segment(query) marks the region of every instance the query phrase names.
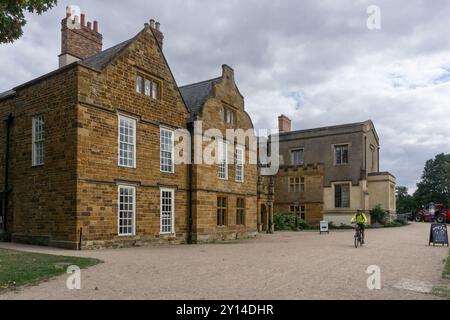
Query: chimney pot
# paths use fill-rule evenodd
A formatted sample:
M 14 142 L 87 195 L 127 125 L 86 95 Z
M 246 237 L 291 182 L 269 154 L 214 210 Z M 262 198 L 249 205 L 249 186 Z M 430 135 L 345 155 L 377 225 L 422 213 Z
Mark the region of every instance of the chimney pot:
M 156 22 L 155 25 L 156 30 L 160 31 L 160 22 Z
M 150 26 L 151 28 L 155 28 L 155 21 L 156 20 L 152 19 L 150 21 Z
M 69 6 L 67 6 L 66 9 L 66 18 L 69 18 L 71 15 L 71 10 Z
M 102 51 L 103 36 L 98 31 L 98 21 L 91 22 L 87 22 L 85 14 L 70 14 L 74 21 L 70 20 L 66 16 L 61 22 L 62 26 L 61 31 L 61 53 L 59 56 L 59 66 L 61 67 L 79 60 L 81 60 L 98 53 Z M 67 15 L 69 11 L 71 12 L 70 7 L 66 14 Z M 68 24 L 74 24 L 73 28 Z M 81 23 L 79 22 L 81 17 Z

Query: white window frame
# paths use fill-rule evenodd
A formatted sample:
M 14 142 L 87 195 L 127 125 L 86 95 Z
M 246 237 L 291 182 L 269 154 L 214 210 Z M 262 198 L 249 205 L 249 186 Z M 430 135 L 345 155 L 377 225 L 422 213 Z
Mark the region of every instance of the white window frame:
M 175 171 L 174 156 L 174 130 L 164 127 L 160 127 L 160 172 L 165 173 L 174 173 Z M 165 156 L 164 158 L 162 153 L 165 152 L 169 153 L 169 151 L 165 150 L 163 152 L 163 146 L 165 143 L 163 144 L 163 133 L 166 132 L 170 133 L 171 138 L 170 139 L 171 147 L 170 154 L 170 158 L 166 157 Z M 169 170 L 164 170 L 167 168 L 164 168 L 170 165 L 163 163 L 163 159 L 169 159 L 171 162 L 171 169 Z
M 45 161 L 45 117 L 42 113 L 41 115 L 36 115 L 32 117 L 32 166 L 39 166 L 44 165 Z M 36 132 L 39 128 L 42 132 Z M 38 154 L 38 150 L 42 151 Z M 39 126 L 37 125 L 39 121 Z
M 136 188 L 135 186 L 125 185 L 118 185 L 118 198 L 117 202 L 118 216 L 118 228 L 117 232 L 118 236 L 122 237 L 126 237 L 135 236 L 136 232 L 135 233 L 136 227 Z M 132 215 L 131 222 L 132 220 L 132 232 L 130 233 L 121 233 L 121 211 L 128 211 L 128 213 L 131 211 Z M 132 206 L 133 206 L 132 210 L 126 210 L 121 210 L 121 199 L 120 201 L 121 194 L 121 190 L 123 189 L 132 190 L 132 201 L 133 199 Z M 125 218 L 128 219 L 129 221 L 129 218 Z
M 161 188 L 160 191 L 160 234 L 162 235 L 166 235 L 175 234 L 175 189 Z M 163 194 L 165 193 L 170 193 L 171 195 L 171 201 L 170 205 L 171 209 L 170 214 L 171 215 L 170 220 L 171 224 L 170 227 L 170 231 L 165 230 L 164 227 L 168 225 L 163 224 L 164 216 L 163 216 L 165 211 L 163 210 L 164 206 L 163 201 L 164 199 Z
M 135 119 L 121 115 L 119 115 L 118 118 L 118 166 L 120 167 L 131 168 L 136 168 L 136 150 L 137 148 L 136 143 L 137 127 L 137 123 L 136 119 Z M 122 142 L 121 139 L 121 120 L 126 121 L 132 123 L 133 127 L 133 141 L 131 145 L 129 142 Z M 122 163 L 121 150 L 121 145 L 122 143 L 133 146 L 133 150 L 132 165 L 130 165 L 127 163 Z M 123 157 L 124 161 L 128 162 L 129 160 L 130 159 Z
M 237 183 L 238 182 L 243 183 L 245 175 L 244 176 L 245 160 L 244 162 L 245 156 L 245 148 L 241 146 L 237 146 L 236 148 L 235 157 L 236 175 L 235 179 Z
M 227 141 L 223 140 L 219 140 L 218 143 L 218 179 L 221 180 L 228 180 L 228 145 Z

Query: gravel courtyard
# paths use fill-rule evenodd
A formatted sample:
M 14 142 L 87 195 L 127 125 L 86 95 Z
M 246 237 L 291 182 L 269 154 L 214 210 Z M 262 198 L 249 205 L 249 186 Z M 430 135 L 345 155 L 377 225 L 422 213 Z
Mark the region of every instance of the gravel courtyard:
M 65 275 L 34 286 L 29 286 L 0 295 L 0 300 L 5 299 L 437 299 L 427 291 L 440 282 L 443 263 L 449 252 L 448 247 L 429 247 L 427 243 L 430 225 L 421 223 L 402 228 L 370 230 L 366 233 L 367 246 L 355 249 L 352 241 L 353 231 L 338 231 L 322 236 L 315 232 L 279 233 L 272 235 L 262 235 L 258 238 L 235 243 L 186 246 L 168 246 L 80 252 L 12 244 L 0 244 L 0 248 L 5 248 L 63 255 L 83 256 L 101 259 L 104 263 L 82 271 L 82 290 L 67 290 Z M 366 284 L 368 276 L 365 272 L 369 265 L 376 265 L 381 268 L 382 290 L 368 290 Z

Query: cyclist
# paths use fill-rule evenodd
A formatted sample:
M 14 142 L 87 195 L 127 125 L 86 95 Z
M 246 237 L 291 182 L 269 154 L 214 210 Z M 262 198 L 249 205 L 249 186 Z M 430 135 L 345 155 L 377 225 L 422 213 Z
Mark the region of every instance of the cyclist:
M 361 228 L 362 236 L 362 244 L 363 244 L 366 242 L 364 241 L 365 237 L 365 226 L 368 222 L 368 220 L 362 209 L 358 209 L 356 214 L 353 217 L 351 221 L 352 224 L 355 223 Z

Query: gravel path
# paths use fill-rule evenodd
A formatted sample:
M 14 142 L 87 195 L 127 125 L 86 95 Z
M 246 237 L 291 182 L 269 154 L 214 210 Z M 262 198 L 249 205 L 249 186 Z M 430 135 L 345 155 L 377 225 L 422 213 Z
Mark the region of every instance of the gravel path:
M 443 263 L 449 252 L 447 247 L 429 247 L 427 242 L 429 234 L 429 225 L 421 223 L 402 228 L 370 230 L 366 233 L 367 246 L 356 249 L 352 246 L 353 231 L 341 231 L 321 236 L 314 232 L 280 233 L 273 235 L 262 235 L 257 239 L 228 244 L 214 244 L 190 246 L 171 246 L 78 252 L 13 244 L 0 244 L 0 247 L 45 253 L 100 258 L 104 263 L 82 271 L 82 290 L 68 290 L 65 285 L 67 276 L 62 276 L 37 285 L 26 287 L 0 295 L 0 300 L 5 299 L 437 299 L 428 293 L 431 287 L 440 282 Z M 366 284 L 368 276 L 365 272 L 369 265 L 376 265 L 381 268 L 382 290 L 368 290 Z

